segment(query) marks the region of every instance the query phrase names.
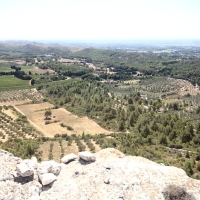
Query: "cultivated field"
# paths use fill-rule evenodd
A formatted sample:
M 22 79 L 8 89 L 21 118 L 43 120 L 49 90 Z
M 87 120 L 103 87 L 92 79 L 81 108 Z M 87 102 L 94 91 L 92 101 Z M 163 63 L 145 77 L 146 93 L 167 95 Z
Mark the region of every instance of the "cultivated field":
M 12 106 L 18 105 L 30 103 L 31 101 L 34 102 L 41 102 L 43 98 L 41 94 L 37 92 L 38 91 L 34 88 L 30 89 L 18 90 L 8 91 L 0 92 L 0 106 L 7 105 L 14 105 Z
M 11 75 L 7 75 L 9 76 L 1 76 L 0 79 L 0 91 L 2 87 L 3 88 L 16 87 L 27 85 L 28 85 L 28 81 L 26 80 L 21 80 Z
M 51 74 L 56 72 L 55 71 L 48 69 L 41 69 L 35 66 L 21 66 L 21 70 L 25 72 L 25 73 L 29 73 L 29 71 L 33 74 L 37 73 L 38 74 L 44 74 L 48 72 Z
M 35 129 L 29 122 L 25 116 L 21 115 L 21 113 L 16 109 L 12 106 L 8 106 L 4 105 L 5 106 L 0 106 L 0 117 L 1 121 L 0 122 L 0 142 L 5 142 L 9 139 L 19 138 L 26 139 L 31 138 L 35 138 L 38 136 L 42 136 L 42 133 Z
M 21 64 L 25 64 L 25 61 L 23 60 L 11 60 L 13 61 L 5 60 L 0 60 L 0 63 L 15 63 L 21 65 Z
M 60 160 L 63 156 L 68 154 L 73 153 L 78 156 L 78 152 L 81 150 L 79 148 L 80 144 L 83 145 L 83 150 L 95 152 L 97 152 L 101 150 L 101 147 L 97 144 L 96 144 L 94 140 L 89 140 L 92 142 L 94 151 L 93 149 L 92 151 L 83 139 L 79 140 L 78 145 L 77 142 L 74 140 L 70 141 L 70 142 L 63 139 L 58 139 L 60 140 L 52 141 L 48 141 L 41 144 L 37 152 L 38 152 L 38 157 L 43 161 L 51 159 L 53 159 L 58 162 L 60 162 Z
M 74 134 L 81 135 L 83 132 L 87 134 L 95 134 L 104 133 L 106 134 L 110 132 L 101 127 L 95 122 L 87 117 L 79 117 L 69 112 L 63 108 L 55 109 L 53 105 L 47 102 L 43 102 L 43 98 L 41 94 L 35 89 L 27 89 L 25 90 L 0 92 L 0 106 L 10 106 L 14 109 L 16 113 L 26 116 L 28 121 L 26 121 L 43 135 L 47 137 L 52 137 L 57 134 L 66 134 L 70 135 Z M 14 121 L 17 117 L 8 109 L 4 109 L 5 114 L 9 116 L 8 118 L 12 118 Z M 51 109 L 52 113 L 50 120 L 45 118 L 44 114 L 47 109 Z M 62 122 L 65 126 L 60 126 Z
M 7 72 L 14 71 L 14 69 L 12 69 L 8 66 L 0 66 L 0 72 Z
M 80 134 L 84 133 L 93 134 L 105 133 L 109 133 L 109 132 L 101 127 L 95 122 L 87 117 L 83 117 L 81 118 L 69 112 L 63 108 L 56 109 L 52 109 L 52 113 L 51 120 L 46 120 L 44 116 L 45 110 L 51 108 L 53 108 L 53 105 L 48 103 L 41 103 L 39 104 L 33 104 L 18 106 L 17 107 L 21 112 L 25 114 L 35 127 L 39 129 L 44 135 L 48 137 L 52 137 L 56 134 L 65 134 L 63 133 L 72 134 Z M 61 127 L 60 123 L 63 123 L 73 128 L 73 130 L 69 130 L 68 131 L 66 127 Z M 50 121 L 50 124 L 45 124 L 46 121 Z
M 73 59 L 68 59 L 62 58 L 58 60 L 58 62 L 63 63 L 70 63 L 68 64 L 75 63 L 79 63 L 80 61 L 76 59 L 71 60 Z

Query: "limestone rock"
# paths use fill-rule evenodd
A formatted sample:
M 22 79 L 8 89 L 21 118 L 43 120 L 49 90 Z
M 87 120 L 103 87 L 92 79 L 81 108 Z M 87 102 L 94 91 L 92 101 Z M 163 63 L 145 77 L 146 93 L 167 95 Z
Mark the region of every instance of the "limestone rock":
M 57 176 L 57 174 L 58 176 L 61 170 L 62 169 L 60 164 L 54 161 L 53 163 L 52 161 L 53 165 L 50 171 L 48 172 L 52 173 Z
M 54 161 L 46 161 L 41 163 L 37 170 L 38 174 L 36 173 L 32 176 L 26 177 L 15 177 L 12 175 L 16 168 L 16 164 L 20 164 L 31 165 L 32 161 L 26 160 L 22 161 L 11 154 L 0 150 L 0 200 L 58 200 L 62 199 L 73 200 L 79 199 L 84 200 L 92 199 L 99 200 L 114 200 L 118 199 L 135 200 L 164 200 L 164 195 L 168 195 L 168 194 L 165 188 L 168 186 L 178 186 L 185 189 L 188 193 L 193 195 L 198 200 L 200 199 L 200 181 L 189 178 L 183 170 L 175 167 L 163 166 L 141 157 L 133 156 L 127 156 L 115 149 L 110 148 L 101 150 L 97 153 L 93 154 L 96 158 L 94 162 L 83 161 L 81 158 L 67 164 L 59 164 Z M 34 177 L 39 175 L 42 184 Z M 55 176 L 51 171 L 59 176 Z
M 0 181 L 0 200 L 27 200 L 27 199 L 32 197 L 33 196 L 38 198 L 39 200 L 40 191 L 41 193 L 42 188 L 41 184 L 37 181 L 32 181 L 25 184 L 21 184 L 17 182 L 14 182 L 9 180 L 7 181 Z
M 40 175 L 47 173 L 49 173 L 51 170 L 53 166 L 53 164 L 52 160 L 50 161 L 45 161 L 41 162 L 37 170 L 37 174 Z
M 25 177 L 33 175 L 34 171 L 33 164 L 32 166 L 29 162 L 28 164 L 24 163 L 21 163 L 17 165 L 17 175 L 18 173 L 21 177 Z
M 33 196 L 37 197 L 39 200 L 40 191 L 41 193 L 42 188 L 41 184 L 34 178 L 34 176 L 23 177 L 19 176 L 20 177 L 14 177 L 13 174 L 16 174 L 16 167 L 17 165 L 23 163 L 25 166 L 27 161 L 23 162 L 21 159 L 14 156 L 10 153 L 0 149 L 0 200 L 26 200 L 32 197 Z
M 57 177 L 52 173 L 48 173 L 44 174 L 39 176 L 39 177 L 42 184 L 43 185 L 47 185 L 51 183 L 57 179 Z
M 47 173 L 52 173 L 56 175 L 58 175 L 60 172 L 61 168 L 60 164 L 57 163 L 53 160 L 49 160 L 51 161 L 45 161 L 41 162 L 41 163 L 38 168 L 37 171 L 37 172 L 39 176 Z
M 95 155 L 89 152 L 85 151 L 81 152 L 78 153 L 79 157 L 80 158 L 84 160 L 85 161 L 90 161 L 94 162 L 96 159 Z
M 41 192 L 41 196 L 46 200 L 57 200 L 64 199 L 73 200 L 77 199 L 86 200 L 91 199 L 100 200 L 104 199 L 111 200 L 121 199 L 132 200 L 164 200 L 163 194 L 162 192 L 166 185 L 171 184 L 178 185 L 185 188 L 188 192 L 193 193 L 197 200 L 200 199 L 200 181 L 189 178 L 183 170 L 175 167 L 163 166 L 141 157 L 131 156 L 125 156 L 124 154 L 117 150 L 109 148 L 100 151 L 94 154 L 96 158 L 96 162 L 87 163 L 83 164 L 78 161 L 71 162 L 67 165 L 61 163 L 62 170 L 51 188 L 45 191 Z
M 14 155 L 10 153 L 1 149 L 0 150 L 0 181 L 13 180 L 14 178 L 13 174 L 15 174 L 16 165 L 21 162 L 21 159 L 13 156 Z
M 72 154 L 68 154 L 64 156 L 61 160 L 62 163 L 68 163 L 76 159 L 77 157 L 75 154 L 71 153 Z

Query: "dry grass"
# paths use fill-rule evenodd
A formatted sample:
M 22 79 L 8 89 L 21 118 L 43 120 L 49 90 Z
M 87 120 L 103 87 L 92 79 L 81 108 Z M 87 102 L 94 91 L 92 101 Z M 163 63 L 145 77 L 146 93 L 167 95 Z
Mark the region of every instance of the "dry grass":
M 79 150 L 78 152 L 78 147 L 76 143 L 75 142 L 74 140 L 71 145 L 72 146 L 68 146 L 68 142 L 63 140 L 62 142 L 64 150 L 64 155 L 71 154 L 69 153 L 73 153 L 77 155 L 78 155 L 78 154 Z
M 94 140 L 91 140 L 91 142 L 94 146 L 95 148 L 95 152 L 97 152 L 101 150 L 101 149 L 100 145 L 96 144 Z
M 61 147 L 58 141 L 53 142 L 54 145 L 53 146 L 53 151 L 52 152 L 53 156 L 53 160 L 57 162 L 60 162 L 61 152 Z
M 41 69 L 37 67 L 32 68 L 34 69 L 28 70 L 27 71 L 31 71 L 33 73 L 44 74 L 48 72 L 51 74 L 56 72 L 54 70 L 46 69 Z M 23 70 L 25 71 L 27 70 Z
M 84 132 L 83 131 L 88 134 L 95 134 L 104 133 L 106 134 L 110 132 L 106 130 L 101 127 L 95 122 L 87 117 L 83 117 L 81 118 L 69 112 L 63 108 L 55 109 L 52 110 L 52 116 L 51 121 L 58 120 L 59 122 L 46 125 L 45 124 L 46 119 L 44 118 L 45 109 L 52 108 L 53 106 L 52 104 L 48 103 L 42 103 L 40 104 L 33 104 L 18 106 L 17 107 L 21 112 L 25 114 L 35 127 L 41 131 L 45 136 L 49 137 L 53 137 L 57 133 L 61 134 L 66 133 L 70 135 L 75 133 L 76 134 L 81 134 Z M 70 126 L 75 130 L 71 131 L 67 130 L 67 128 L 61 127 L 59 123 L 63 123 L 67 125 L 68 126 Z
M 169 99 L 164 99 L 163 101 L 165 104 L 169 103 L 167 104 L 171 103 L 180 102 L 183 101 L 178 99 L 173 99 L 167 98 Z
M 6 105 L 7 106 L 12 105 L 12 106 L 24 104 L 32 101 L 30 100 L 22 100 L 18 101 L 9 101 L 3 102 L 1 103 L 0 101 L 0 106 Z
M 49 157 L 50 147 L 50 143 L 53 143 L 53 148 L 52 152 L 53 156 L 53 160 L 57 161 L 55 162 L 60 162 L 62 152 L 61 151 L 61 147 L 59 141 L 48 141 L 42 144 L 41 144 L 37 152 L 42 151 L 42 153 L 41 160 L 44 161 L 49 160 L 48 155 Z M 62 144 L 64 151 L 64 156 L 68 154 L 73 153 L 76 155 L 78 155 L 78 151 L 79 153 L 78 147 L 74 140 L 72 142 L 71 146 L 68 146 L 68 141 L 64 140 L 62 140 Z M 94 144 L 95 148 L 95 152 L 97 152 L 101 150 L 100 146 L 98 145 L 92 140 L 91 142 Z M 86 144 L 82 139 L 81 141 L 86 147 L 85 151 L 90 151 L 90 150 Z
M 84 146 L 85 144 L 86 149 L 85 147 L 85 151 L 90 151 L 90 150 L 87 145 L 84 141 L 85 140 L 81 140 L 81 141 L 83 144 Z
M 39 153 L 41 150 L 42 153 L 41 161 L 42 159 L 42 161 L 46 161 L 50 159 L 48 157 L 50 149 L 50 143 L 52 142 L 49 141 L 47 142 L 46 142 L 41 145 L 40 146 L 38 150 Z
M 13 118 L 14 120 L 18 117 L 17 116 L 15 112 L 12 111 L 14 110 L 9 109 L 7 110 L 3 109 L 2 111 L 6 114 Z
M 67 59 L 61 58 L 59 61 L 59 62 L 64 63 L 79 63 L 80 61 L 76 59 L 72 60 L 73 59 Z
M 60 162 L 62 152 L 61 154 L 61 147 L 58 141 L 49 141 L 47 142 L 46 142 L 40 145 L 39 150 L 38 148 L 38 152 L 41 151 L 42 151 L 42 153 L 41 160 L 44 161 L 49 160 L 48 155 L 49 157 L 50 147 L 50 143 L 54 142 L 53 143 L 53 145 L 54 143 L 52 152 L 53 156 L 53 160 L 57 161 L 55 162 Z M 74 141 L 72 142 L 71 146 L 68 146 L 68 142 L 64 140 L 62 140 L 62 143 L 64 151 L 64 155 L 71 154 L 69 153 L 73 153 L 77 155 L 78 155 L 78 147 Z
M 128 81 L 124 81 L 124 84 L 136 84 L 141 80 L 126 80 Z
M 19 109 L 24 113 L 27 115 L 32 115 L 30 114 L 36 113 L 42 110 L 44 112 L 45 109 L 53 108 L 54 106 L 51 104 L 47 102 L 43 102 L 45 103 L 35 104 L 30 104 L 18 106 L 17 105 L 18 109 Z M 44 115 L 43 116 L 44 118 Z
M 21 65 L 26 63 L 24 62 L 26 61 L 20 60 L 10 60 L 12 61 L 6 60 L 0 60 L 0 63 L 11 63 L 9 62 L 14 63 Z

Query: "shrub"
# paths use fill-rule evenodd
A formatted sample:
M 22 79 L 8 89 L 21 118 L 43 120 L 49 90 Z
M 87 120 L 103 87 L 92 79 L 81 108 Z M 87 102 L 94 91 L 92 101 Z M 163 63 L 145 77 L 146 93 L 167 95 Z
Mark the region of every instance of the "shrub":
M 67 130 L 74 130 L 71 126 L 67 126 Z
M 199 172 L 200 170 L 200 160 L 197 164 L 196 170 L 197 169 Z
M 185 163 L 184 169 L 187 175 L 190 176 L 193 174 L 193 171 L 191 163 L 188 161 Z
M 186 191 L 185 188 L 179 186 L 173 185 L 168 185 L 168 186 L 164 188 L 163 193 L 162 191 L 165 200 L 196 200 L 196 198 L 191 194 Z

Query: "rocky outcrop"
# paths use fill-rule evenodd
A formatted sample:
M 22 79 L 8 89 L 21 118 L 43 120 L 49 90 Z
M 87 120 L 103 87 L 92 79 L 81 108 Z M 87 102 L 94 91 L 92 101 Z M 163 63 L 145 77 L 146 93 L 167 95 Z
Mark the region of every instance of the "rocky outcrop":
M 72 162 L 63 163 L 59 164 L 54 161 L 45 161 L 39 164 L 38 170 L 34 170 L 34 174 L 28 177 L 14 176 L 16 172 L 16 165 L 24 162 L 7 152 L 0 150 L 0 200 L 6 200 L 11 199 L 15 200 L 19 199 L 40 200 L 58 200 L 62 199 L 75 200 L 87 200 L 85 199 L 96 200 L 128 199 L 141 200 L 163 200 L 169 197 L 171 191 L 174 191 L 175 196 L 183 194 L 187 197 L 191 197 L 196 200 L 200 199 L 200 181 L 189 178 L 183 170 L 178 168 L 161 165 L 141 157 L 127 156 L 117 150 L 109 148 L 90 155 L 95 159 L 86 161 L 82 159 L 69 160 Z M 7 165 L 9 170 L 3 168 L 3 166 Z M 176 192 L 176 187 L 178 188 L 178 192 Z

